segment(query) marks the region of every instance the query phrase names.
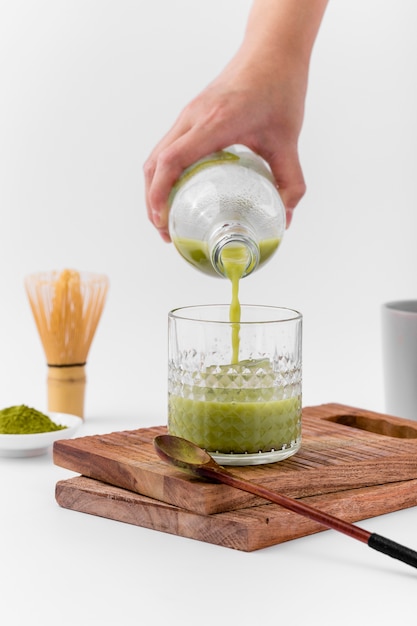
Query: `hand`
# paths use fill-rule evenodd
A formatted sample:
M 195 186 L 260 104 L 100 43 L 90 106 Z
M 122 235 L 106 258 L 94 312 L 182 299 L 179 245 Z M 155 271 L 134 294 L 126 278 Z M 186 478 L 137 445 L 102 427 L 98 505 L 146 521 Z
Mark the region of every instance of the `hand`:
M 305 81 L 285 72 L 273 79 L 268 75 L 263 75 L 257 70 L 236 69 L 233 65 L 225 71 L 183 110 L 173 127 L 154 149 L 144 166 L 148 214 L 151 221 L 156 227 L 165 241 L 170 241 L 168 230 L 168 195 L 173 185 L 184 169 L 202 157 L 235 143 L 245 145 L 263 157 L 270 165 L 286 209 L 288 226 L 291 220 L 292 212 L 305 192 L 305 184 L 299 160 L 297 144 L 303 116 L 305 92 Z
M 264 158 L 270 166 L 286 209 L 288 227 L 294 210 L 306 189 L 298 155 L 298 139 L 302 126 L 310 56 L 328 0 L 253 0 L 245 36 L 238 52 L 216 80 L 212 83 L 184 109 L 171 129 L 153 150 L 144 166 L 148 215 L 165 241 L 170 241 L 168 229 L 168 198 L 170 190 L 185 168 L 199 159 L 233 144 L 243 144 Z
M 270 166 L 286 209 L 288 227 L 290 223 L 293 211 L 306 189 L 298 154 L 298 140 L 302 125 L 310 55 L 328 0 L 254 0 L 242 46 L 223 72 L 198 96 L 186 106 L 171 129 L 153 150 L 144 166 L 148 215 L 164 240 L 170 241 L 168 229 L 168 196 L 173 185 L 185 169 L 199 159 L 233 144 L 243 144 L 264 158 Z

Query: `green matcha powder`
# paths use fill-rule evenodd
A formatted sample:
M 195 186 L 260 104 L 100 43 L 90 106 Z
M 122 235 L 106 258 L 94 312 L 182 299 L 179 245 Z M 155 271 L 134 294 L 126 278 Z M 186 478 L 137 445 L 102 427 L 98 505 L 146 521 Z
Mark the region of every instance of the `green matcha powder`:
M 46 415 L 32 408 L 25 405 L 17 405 L 0 410 L 0 434 L 31 434 L 49 432 L 65 429 L 66 427 L 55 423 Z

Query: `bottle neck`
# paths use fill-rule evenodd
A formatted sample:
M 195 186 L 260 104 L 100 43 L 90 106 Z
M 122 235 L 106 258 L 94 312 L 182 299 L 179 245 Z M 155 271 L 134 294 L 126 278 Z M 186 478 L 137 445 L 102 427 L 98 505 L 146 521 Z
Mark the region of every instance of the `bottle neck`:
M 209 251 L 211 262 L 217 273 L 224 277 L 230 278 L 238 273 L 241 278 L 247 276 L 257 268 L 260 260 L 260 250 L 255 235 L 251 229 L 238 223 L 228 223 L 219 227 L 214 231 L 209 240 Z

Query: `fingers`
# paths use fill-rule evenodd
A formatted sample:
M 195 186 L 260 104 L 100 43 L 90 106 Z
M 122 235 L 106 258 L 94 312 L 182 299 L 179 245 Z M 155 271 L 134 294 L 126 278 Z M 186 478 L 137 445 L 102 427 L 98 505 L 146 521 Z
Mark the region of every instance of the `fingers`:
M 156 152 L 155 156 L 151 157 L 145 164 L 144 168 L 146 185 L 146 194 L 148 213 L 149 218 L 165 241 L 170 241 L 168 229 L 168 215 L 169 211 L 168 200 L 171 189 L 185 168 L 198 158 L 193 156 L 197 146 L 187 145 L 187 133 L 181 137 L 177 138 L 167 146 L 161 146 Z
M 157 189 L 153 183 L 156 170 L 161 170 L 160 154 L 164 155 L 164 151 L 179 138 L 182 134 L 187 132 L 188 128 L 182 126 L 178 120 L 170 131 L 155 147 L 150 155 L 144 164 L 143 168 L 145 183 L 145 197 L 148 216 L 150 220 L 159 231 L 162 237 L 166 241 L 170 241 L 169 235 L 167 229 L 164 219 L 160 219 L 161 206 L 160 193 L 158 195 Z M 179 174 L 175 177 L 175 172 L 171 176 L 172 183 L 168 183 L 165 187 L 172 186 Z
M 173 186 L 180 176 L 184 169 L 207 154 L 225 147 L 214 142 L 212 137 L 208 136 L 194 128 L 178 138 L 172 143 L 166 147 L 162 146 L 157 158 L 150 157 L 144 167 L 147 190 L 147 204 L 149 218 L 159 232 L 164 241 L 169 242 L 168 221 L 169 208 L 167 199 Z M 293 211 L 305 193 L 306 187 L 297 152 L 293 151 L 284 155 L 276 153 L 268 159 L 286 211 L 286 226 L 289 227 L 292 221 Z
M 200 159 L 215 151 L 220 150 L 235 142 L 239 130 L 235 128 L 237 116 L 230 109 L 230 99 L 222 87 L 219 91 L 213 84 L 209 87 L 186 106 L 169 132 L 156 147 L 144 165 L 146 192 L 146 200 L 149 219 L 158 229 L 161 235 L 165 240 L 169 241 L 168 226 L 168 215 L 169 211 L 168 200 L 171 189 L 184 170 Z
M 184 110 L 171 130 L 156 147 L 144 165 L 147 210 L 149 218 L 165 241 L 170 241 L 168 226 L 169 205 L 168 200 L 171 189 L 184 170 L 201 158 L 234 143 L 246 144 L 257 152 L 269 163 L 286 210 L 286 221 L 289 228 L 294 209 L 306 191 L 306 187 L 297 151 L 296 142 L 287 132 L 278 131 L 265 133 L 263 129 L 264 121 L 251 117 L 254 128 L 243 125 L 235 110 L 228 110 L 219 106 L 208 107 L 209 113 L 205 110 L 203 115 L 197 98 L 191 105 Z M 242 105 L 236 110 L 242 110 Z M 242 128 L 247 129 L 242 134 Z
M 297 151 L 291 151 L 284 155 L 276 154 L 269 159 L 269 163 L 276 182 L 282 200 L 286 210 L 286 224 L 287 228 L 290 226 L 294 210 L 306 191 L 306 186 Z
M 168 200 L 171 189 L 184 170 L 201 158 L 213 152 L 225 147 L 216 137 L 203 128 L 195 126 L 173 140 L 163 141 L 144 165 L 147 206 L 149 218 L 165 241 L 170 241 L 168 229 L 168 217 L 169 211 Z

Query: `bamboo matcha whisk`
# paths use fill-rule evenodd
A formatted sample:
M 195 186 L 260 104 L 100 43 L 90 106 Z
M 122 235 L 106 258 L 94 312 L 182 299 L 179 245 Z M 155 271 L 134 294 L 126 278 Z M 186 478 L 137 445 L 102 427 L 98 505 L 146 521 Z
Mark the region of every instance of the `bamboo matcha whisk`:
M 61 272 L 54 271 L 34 274 L 25 277 L 25 287 L 46 357 L 48 368 L 48 409 L 52 411 L 68 413 L 84 417 L 84 402 L 86 379 L 85 367 L 89 350 L 103 310 L 109 283 L 107 276 L 65 269 Z

